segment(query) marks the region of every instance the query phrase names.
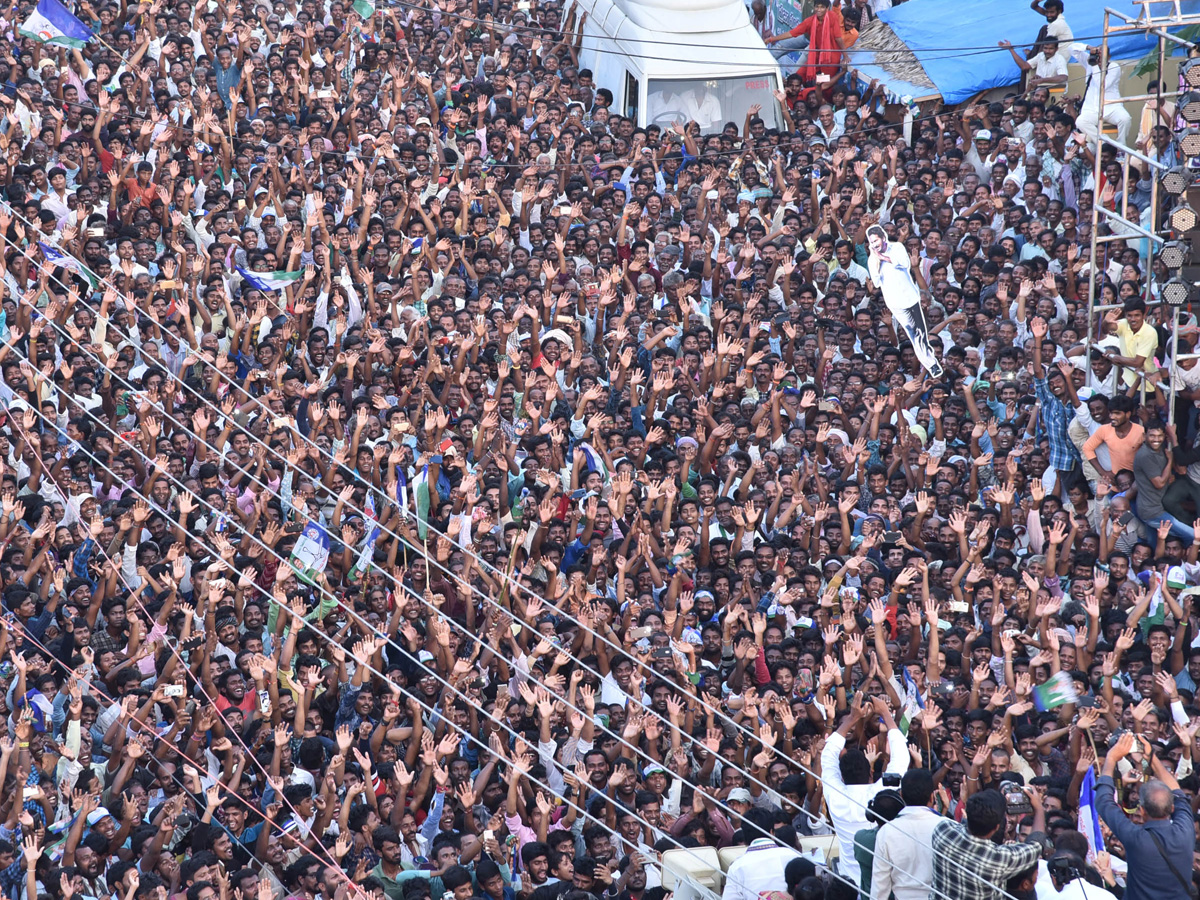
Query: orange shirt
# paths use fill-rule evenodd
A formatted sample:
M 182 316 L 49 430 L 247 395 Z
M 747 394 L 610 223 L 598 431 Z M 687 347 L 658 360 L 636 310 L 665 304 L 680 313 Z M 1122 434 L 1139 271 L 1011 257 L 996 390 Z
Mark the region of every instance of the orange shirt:
M 1108 448 L 1111 460 L 1111 472 L 1116 473 L 1124 469 L 1132 471 L 1135 455 L 1144 440 L 1144 428 L 1140 424 L 1131 423 L 1130 431 L 1122 439 L 1111 424 L 1102 425 L 1084 444 L 1083 449 L 1084 456 L 1089 460 L 1096 460 L 1096 449 L 1102 442 Z
M 157 186 L 151 181 L 145 188 L 141 187 L 136 178 L 126 179 L 123 183 L 131 201 L 144 208 L 149 208 L 157 195 Z

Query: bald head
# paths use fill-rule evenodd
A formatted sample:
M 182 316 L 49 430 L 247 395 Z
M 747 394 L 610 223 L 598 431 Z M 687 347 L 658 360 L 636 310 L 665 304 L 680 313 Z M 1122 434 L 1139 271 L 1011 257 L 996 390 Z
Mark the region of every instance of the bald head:
M 1174 798 L 1170 790 L 1162 780 L 1153 779 L 1142 786 L 1139 793 L 1141 805 L 1147 816 L 1154 819 L 1166 819 L 1171 815 L 1174 805 Z

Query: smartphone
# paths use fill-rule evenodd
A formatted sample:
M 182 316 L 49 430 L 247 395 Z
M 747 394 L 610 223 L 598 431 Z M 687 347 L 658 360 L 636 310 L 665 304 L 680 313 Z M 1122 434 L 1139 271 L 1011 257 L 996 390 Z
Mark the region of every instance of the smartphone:
M 964 601 L 951 601 L 948 606 L 951 612 L 958 613 L 966 613 L 969 609 L 968 604 Z
M 652 655 L 653 659 L 668 659 L 672 658 L 672 651 L 668 648 L 659 648 L 654 651 Z
M 629 636 L 632 641 L 638 641 L 649 637 L 653 632 L 653 628 L 649 626 L 645 626 L 641 627 L 631 628 Z
M 896 543 L 901 540 L 902 536 L 901 532 L 897 531 L 885 531 L 883 534 L 883 540 L 887 543 Z
M 1122 526 L 1126 526 L 1135 517 L 1131 511 L 1127 511 L 1119 517 L 1117 521 Z
M 812 693 L 813 689 L 813 677 L 811 669 L 805 668 L 801 668 L 797 674 L 796 679 L 799 695 L 806 696 Z
M 169 684 L 165 686 L 164 694 L 168 698 L 180 698 L 184 696 L 186 692 L 183 685 Z

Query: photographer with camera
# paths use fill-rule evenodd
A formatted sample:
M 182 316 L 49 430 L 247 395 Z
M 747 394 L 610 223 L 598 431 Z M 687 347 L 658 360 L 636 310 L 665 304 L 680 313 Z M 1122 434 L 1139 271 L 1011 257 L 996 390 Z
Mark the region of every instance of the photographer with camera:
M 1096 802 L 1100 816 L 1123 846 L 1129 867 L 1126 879 L 1125 900 L 1193 900 L 1197 893 L 1188 875 L 1192 869 L 1192 854 L 1195 841 L 1193 819 L 1189 800 L 1174 777 L 1155 754 L 1148 739 L 1127 731 L 1118 739 L 1105 756 L 1101 777 L 1097 779 Z M 1138 799 L 1143 824 L 1136 824 L 1127 817 L 1117 798 L 1114 777 L 1119 761 L 1127 757 L 1139 764 L 1147 760 L 1152 778 L 1140 787 Z
M 962 900 L 994 900 L 1000 895 L 992 885 L 1005 883 L 1013 876 L 1027 870 L 1037 862 L 1041 851 L 1037 844 L 1006 843 L 1007 819 L 1007 805 L 1005 797 L 998 790 L 988 789 L 974 794 L 967 800 L 965 824 L 948 819 L 938 824 L 933 833 L 933 896 L 947 896 Z M 1034 816 L 1034 831 L 1045 831 L 1045 817 L 1041 799 L 1036 791 L 1027 789 Z M 973 873 L 975 877 L 965 876 L 967 872 Z
M 1059 900 L 1117 900 L 1117 896 L 1094 883 L 1089 883 L 1087 878 L 1088 866 L 1077 854 L 1066 851 L 1058 851 L 1048 862 L 1047 869 L 1055 889 L 1059 894 Z

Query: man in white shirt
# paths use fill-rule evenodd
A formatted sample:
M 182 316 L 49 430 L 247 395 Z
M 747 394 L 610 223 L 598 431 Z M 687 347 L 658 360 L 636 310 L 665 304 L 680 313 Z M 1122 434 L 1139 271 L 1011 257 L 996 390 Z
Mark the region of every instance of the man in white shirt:
M 861 871 L 854 854 L 854 837 L 857 832 L 871 825 L 866 816 L 866 804 L 887 786 L 881 781 L 871 782 L 871 768 L 862 750 L 853 748 L 845 752 L 846 735 L 871 713 L 871 705 L 851 704 L 850 711 L 836 732 L 829 737 L 821 755 L 821 771 L 827 808 L 840 845 L 839 872 L 855 885 L 861 881 Z M 884 773 L 901 776 L 907 772 L 910 760 L 905 737 L 897 727 L 887 702 L 881 698 L 874 698 L 874 714 L 882 718 L 887 729 L 889 761 Z
M 716 95 L 707 90 L 700 92 L 695 89 L 691 89 L 680 95 L 689 120 L 697 123 L 703 132 L 723 123 L 723 116 L 719 100 Z
M 1072 45 L 1072 56 L 1087 68 L 1086 86 L 1081 108 L 1076 124 L 1077 129 L 1093 140 L 1097 138 L 1100 125 L 1100 97 L 1103 89 L 1104 105 L 1103 121 L 1117 128 L 1116 140 L 1124 143 L 1132 120 L 1121 99 L 1120 86 L 1121 71 L 1119 65 L 1111 58 L 1102 76 L 1100 69 L 1100 47 L 1076 44 Z
M 758 900 L 765 892 L 786 890 L 785 870 L 788 862 L 801 856 L 796 850 L 776 844 L 774 840 L 765 837 L 755 839 L 749 844 L 746 853 L 733 862 L 726 873 L 726 881 L 721 900 Z M 746 818 L 753 819 L 757 810 L 751 810 Z
M 930 807 L 936 787 L 929 769 L 917 769 L 906 772 L 901 782 L 900 793 L 906 805 L 897 818 L 881 827 L 876 837 L 870 894 L 871 900 L 887 900 L 893 893 L 896 900 L 927 900 L 933 876 L 932 835 L 934 828 L 944 819 Z
M 1049 37 L 1043 41 L 1035 55 L 1027 60 L 1019 55 L 1011 42 L 1004 40 L 998 42 L 998 46 L 1009 50 L 1014 61 L 1026 76 L 1026 91 L 1032 91 L 1041 86 L 1056 85 L 1066 85 L 1068 78 L 1067 62 L 1060 53 L 1057 38 Z
M 1044 5 L 1039 5 L 1039 0 L 1032 0 L 1031 7 L 1034 11 L 1046 17 L 1047 23 L 1043 28 L 1039 30 L 1038 41 L 1043 40 L 1047 37 L 1054 37 L 1058 42 L 1058 52 L 1065 63 L 1069 61 L 1071 45 L 1073 41 L 1073 33 L 1063 14 L 1064 8 L 1062 0 L 1045 0 Z

